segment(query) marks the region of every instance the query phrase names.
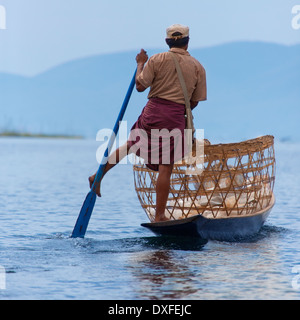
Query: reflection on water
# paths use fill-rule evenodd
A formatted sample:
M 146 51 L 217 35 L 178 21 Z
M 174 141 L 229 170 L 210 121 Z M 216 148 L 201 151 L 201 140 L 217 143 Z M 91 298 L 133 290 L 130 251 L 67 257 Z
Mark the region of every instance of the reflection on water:
M 226 242 L 211 241 L 201 250 L 188 252 L 163 250 L 145 251 L 137 252 L 131 256 L 127 266 L 131 271 L 135 284 L 136 296 L 145 299 L 278 299 L 278 292 L 282 292 L 281 299 L 288 299 L 293 296 L 299 297 L 288 284 L 290 280 L 280 260 L 280 248 L 278 248 L 278 241 L 287 231 L 286 229 L 267 226 L 262 229 L 260 233 L 241 242 L 230 243 Z
M 156 248 L 168 250 L 173 250 L 194 251 L 198 251 L 202 250 L 205 245 L 206 245 L 208 241 L 207 240 L 195 237 L 188 237 L 162 236 L 155 236 L 151 237 L 145 237 L 140 239 L 143 240 L 143 245 L 149 248 Z
M 178 251 L 190 251 L 196 253 L 201 251 L 207 242 L 201 239 L 194 238 L 168 237 L 150 237 L 148 238 L 143 238 L 144 244 L 147 248 L 157 248 L 153 251 L 143 251 L 137 252 L 136 256 L 131 261 L 129 268 L 136 279 L 137 284 L 137 297 L 144 299 L 182 299 L 198 291 L 198 288 L 192 280 L 195 275 L 189 267 L 184 262 L 184 258 L 179 260 L 175 253 Z
M 151 299 L 155 300 L 162 299 L 183 299 L 194 293 L 196 293 L 199 289 L 192 279 L 195 275 L 191 269 L 184 263 L 184 259 L 182 260 L 177 259 L 172 252 L 164 250 L 157 250 L 153 252 L 139 252 L 135 258 L 131 260 L 131 264 L 129 267 L 138 284 L 136 287 L 136 296 L 142 299 Z

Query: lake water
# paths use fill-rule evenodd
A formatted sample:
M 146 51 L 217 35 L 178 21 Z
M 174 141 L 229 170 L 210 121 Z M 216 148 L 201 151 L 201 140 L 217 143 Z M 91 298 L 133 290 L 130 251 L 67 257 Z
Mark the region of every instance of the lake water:
M 275 186 L 276 204 L 266 224 L 258 234 L 241 242 L 228 242 L 210 241 L 204 246 L 194 243 L 189 246 L 165 241 L 139 225 L 148 220 L 139 203 L 134 189 L 131 165 L 119 165 L 103 179 L 102 198 L 97 200 L 85 239 L 71 239 L 70 236 L 84 199 L 89 189 L 87 179 L 98 167 L 96 160 L 97 141 L 84 140 L 60 140 L 20 138 L 0 138 L 0 299 L 284 299 L 300 299 L 300 169 L 300 144 L 276 142 L 277 172 Z

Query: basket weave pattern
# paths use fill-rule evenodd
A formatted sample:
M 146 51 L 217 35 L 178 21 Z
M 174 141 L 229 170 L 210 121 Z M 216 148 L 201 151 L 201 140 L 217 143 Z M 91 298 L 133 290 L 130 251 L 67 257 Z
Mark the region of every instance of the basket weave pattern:
M 175 164 L 172 173 L 170 191 L 165 214 L 170 220 L 184 219 L 199 214 L 209 218 L 222 218 L 245 215 L 252 215 L 265 208 L 270 204 L 272 198 L 275 179 L 275 166 L 274 137 L 269 135 L 237 143 L 210 145 L 205 145 L 201 161 L 195 161 L 189 165 L 184 161 Z M 143 163 L 138 163 L 133 166 L 134 174 L 135 188 L 140 202 L 150 220 L 154 222 L 156 202 L 156 184 L 158 173 L 150 170 Z

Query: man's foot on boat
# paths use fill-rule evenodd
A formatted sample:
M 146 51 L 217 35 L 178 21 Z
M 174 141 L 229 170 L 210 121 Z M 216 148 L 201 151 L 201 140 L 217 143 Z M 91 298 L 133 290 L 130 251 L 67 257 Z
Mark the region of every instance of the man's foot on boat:
M 163 215 L 162 215 L 157 216 L 156 214 L 154 222 L 160 222 L 169 221 L 169 219 L 165 217 L 164 213 Z
M 94 175 L 93 175 L 88 178 L 90 187 L 91 189 L 94 182 L 96 175 L 95 173 Z M 99 198 L 100 197 L 101 197 L 100 187 L 100 183 L 99 182 L 96 186 L 96 188 L 95 192 Z

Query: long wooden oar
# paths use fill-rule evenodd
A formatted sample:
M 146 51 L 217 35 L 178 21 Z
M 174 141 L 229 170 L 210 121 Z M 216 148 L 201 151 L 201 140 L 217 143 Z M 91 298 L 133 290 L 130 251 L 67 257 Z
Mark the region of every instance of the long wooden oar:
M 100 181 L 103 175 L 106 164 L 116 137 L 119 130 L 120 121 L 122 121 L 124 115 L 130 98 L 135 84 L 135 80 L 136 70 L 132 79 L 117 119 L 111 136 L 109 142 L 98 170 L 93 184 L 90 191 L 87 195 L 80 212 L 74 228 L 71 237 L 74 238 L 80 237 L 83 238 L 86 232 L 87 227 L 95 204 L 96 198 L 96 194 L 95 192 L 97 185 Z

